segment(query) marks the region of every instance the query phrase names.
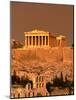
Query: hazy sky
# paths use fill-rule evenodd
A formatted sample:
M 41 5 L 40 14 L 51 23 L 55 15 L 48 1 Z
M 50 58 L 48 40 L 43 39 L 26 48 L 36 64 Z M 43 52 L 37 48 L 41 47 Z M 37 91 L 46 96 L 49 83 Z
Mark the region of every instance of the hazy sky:
M 11 20 L 11 34 L 12 38 L 17 39 L 15 40 L 22 41 L 23 43 L 24 39 L 24 32 L 34 30 L 32 29 L 37 29 L 41 30 L 48 31 L 53 34 L 61 34 L 66 36 L 69 44 L 70 46 L 73 42 L 73 6 L 71 5 L 64 5 L 48 4 L 42 4 L 21 2 L 11 2 L 11 7 L 10 5 L 11 9 L 10 12 L 12 13 L 10 14 Z

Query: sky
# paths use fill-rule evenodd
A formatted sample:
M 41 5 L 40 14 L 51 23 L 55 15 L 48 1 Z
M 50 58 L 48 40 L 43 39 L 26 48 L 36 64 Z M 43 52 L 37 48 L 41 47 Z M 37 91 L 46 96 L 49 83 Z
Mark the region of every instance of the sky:
M 12 38 L 18 41 L 23 42 L 24 42 L 25 39 L 24 32 L 32 31 L 32 30 L 36 29 L 50 32 L 52 34 L 57 35 L 62 34 L 60 35 L 65 35 L 67 40 L 68 46 L 71 46 L 73 43 L 74 27 L 73 27 L 74 22 L 73 17 L 73 7 L 74 9 L 73 5 L 67 5 L 51 4 L 33 3 L 23 2 L 19 2 L 11 1 L 10 6 L 10 30 L 11 38 Z

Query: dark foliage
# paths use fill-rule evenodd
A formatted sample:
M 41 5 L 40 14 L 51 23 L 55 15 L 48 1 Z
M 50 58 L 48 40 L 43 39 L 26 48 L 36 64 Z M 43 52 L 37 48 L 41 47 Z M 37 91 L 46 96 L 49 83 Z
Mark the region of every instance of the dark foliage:
M 63 76 L 62 71 L 60 77 L 58 77 L 56 76 L 53 80 L 53 86 L 56 87 L 54 86 L 60 87 L 64 87 L 64 85 Z
M 15 71 L 14 71 L 12 76 L 11 77 L 11 82 L 12 84 L 16 84 L 20 83 L 20 78 L 17 76 Z
M 64 87 L 69 89 L 69 94 L 73 94 L 74 90 L 74 81 L 71 81 L 67 79 L 67 74 L 65 78 L 65 83 Z
M 64 81 L 62 72 L 61 71 L 60 77 L 58 77 L 56 76 L 53 80 L 53 84 L 49 83 L 51 82 L 46 83 L 46 87 L 47 91 L 51 94 L 52 90 L 53 92 L 54 87 L 59 87 L 61 89 L 68 88 L 69 90 L 69 94 L 73 94 L 74 90 L 74 81 L 72 81 L 68 80 L 67 75 L 65 77 L 65 81 Z
M 14 73 L 11 77 L 11 84 L 14 85 L 21 85 L 23 87 L 27 86 L 25 85 L 29 83 L 31 84 L 31 88 L 33 88 L 33 82 L 32 81 L 28 79 L 23 76 L 21 78 L 17 76 L 15 70 Z
M 51 93 L 53 89 L 53 83 L 52 85 L 49 81 L 47 84 L 46 82 L 46 88 L 49 93 Z

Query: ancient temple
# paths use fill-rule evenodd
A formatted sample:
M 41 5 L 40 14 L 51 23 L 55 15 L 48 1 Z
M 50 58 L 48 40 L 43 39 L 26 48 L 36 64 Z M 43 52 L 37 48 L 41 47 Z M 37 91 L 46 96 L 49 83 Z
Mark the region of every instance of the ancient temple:
M 32 30 L 34 31 L 24 32 L 25 36 L 25 47 L 24 45 L 25 48 L 38 47 L 56 47 L 57 46 L 64 47 L 66 43 L 66 39 L 65 36 L 60 35 L 58 36 L 53 35 L 50 33 L 45 31 L 37 30 Z

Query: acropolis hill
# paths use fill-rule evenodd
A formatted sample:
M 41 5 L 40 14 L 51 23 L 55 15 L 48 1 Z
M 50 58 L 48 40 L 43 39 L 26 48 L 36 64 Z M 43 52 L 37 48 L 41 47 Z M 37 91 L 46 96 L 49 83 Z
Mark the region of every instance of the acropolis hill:
M 63 48 L 55 47 L 54 48 L 42 49 L 43 48 L 39 49 L 41 48 L 27 50 L 15 49 L 12 51 L 13 58 L 12 65 L 13 63 L 13 67 L 12 68 L 16 70 L 24 70 L 28 72 L 38 72 L 38 70 L 41 70 L 38 68 L 42 67 L 42 68 L 46 74 L 47 70 L 50 71 L 48 72 L 53 71 L 56 75 L 60 73 L 62 70 L 63 74 L 67 75 L 65 74 L 70 74 L 72 73 L 73 75 L 73 49 L 68 47 Z M 43 72 L 41 71 L 39 72 L 41 73 Z M 73 78 L 72 75 L 71 77 Z M 52 74 L 51 75 L 52 77 Z
M 73 48 L 69 47 L 66 47 L 66 40 L 65 36 L 54 36 L 50 34 L 49 33 L 49 32 L 35 30 L 28 32 L 24 32 L 25 34 L 25 45 L 24 47 L 19 49 L 17 48 L 18 49 L 13 49 L 12 52 L 13 59 L 12 64 L 13 67 L 12 68 L 16 70 L 25 70 L 27 72 L 32 72 L 37 73 L 39 70 L 41 74 L 42 72 L 47 73 L 49 74 L 50 72 L 51 77 L 60 73 L 61 72 L 63 72 L 64 76 L 68 74 L 68 76 L 72 76 L 69 78 L 73 79 Z M 41 66 L 41 69 L 44 71 L 40 71 L 40 68 Z
M 54 36 L 48 32 L 41 31 L 37 30 L 34 30 L 29 32 L 24 32 L 25 36 L 25 43 L 23 47 L 21 48 L 13 48 L 12 51 L 12 58 L 11 63 L 12 67 L 11 72 L 11 76 L 13 76 L 14 72 L 15 71 L 16 71 L 16 75 L 21 79 L 23 76 L 26 80 L 27 79 L 31 80 L 33 84 L 33 88 L 31 88 L 31 84 L 29 83 L 23 88 L 19 86 L 18 87 L 19 83 L 14 87 L 14 85 L 12 85 L 11 92 L 11 98 L 26 97 L 30 97 L 37 96 L 39 92 L 42 96 L 48 96 L 51 94 L 47 91 L 46 86 L 46 84 L 49 82 L 54 82 L 52 81 L 57 75 L 57 77 L 61 77 L 60 76 L 62 72 L 64 82 L 67 75 L 67 79 L 71 81 L 73 81 L 73 48 L 71 47 L 67 47 L 66 41 L 66 37 L 61 35 L 57 36 Z M 66 89 L 60 90 L 59 89 L 52 92 L 51 95 L 65 95 L 69 94 L 69 92 L 67 88 Z

